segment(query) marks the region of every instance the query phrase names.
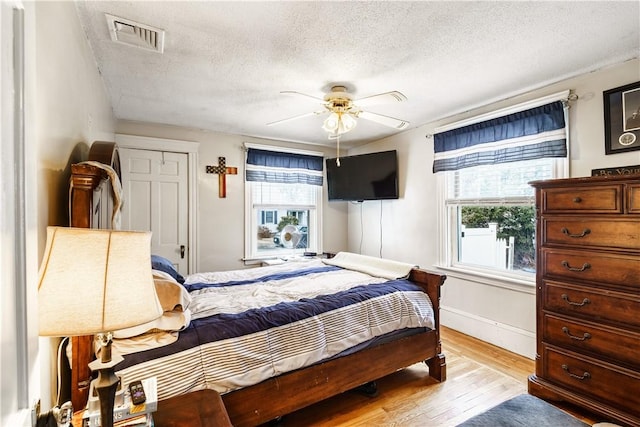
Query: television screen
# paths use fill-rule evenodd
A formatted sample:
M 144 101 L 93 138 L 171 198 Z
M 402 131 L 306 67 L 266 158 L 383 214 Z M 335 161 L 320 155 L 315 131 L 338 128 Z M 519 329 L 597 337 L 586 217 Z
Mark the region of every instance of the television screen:
M 336 158 L 326 159 L 326 164 L 328 195 L 329 201 L 356 201 L 390 199 L 395 199 L 399 198 L 398 191 L 397 154 L 395 150 L 351 156 L 340 157 L 340 167 L 336 163 Z

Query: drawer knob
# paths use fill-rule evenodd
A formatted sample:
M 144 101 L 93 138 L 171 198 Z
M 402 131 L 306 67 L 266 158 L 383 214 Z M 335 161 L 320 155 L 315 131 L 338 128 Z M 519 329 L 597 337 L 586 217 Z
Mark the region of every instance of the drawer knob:
M 578 203 L 582 202 L 582 201 L 581 197 L 575 197 L 573 200 L 573 202 Z
M 589 302 L 591 302 L 588 298 L 584 298 L 582 302 L 581 303 L 570 301 L 570 300 L 567 294 L 563 294 L 562 293 L 561 298 L 570 305 L 575 306 L 581 307 L 591 303 Z
M 567 228 L 563 227 L 561 230 L 561 232 L 569 237 L 574 238 L 580 238 L 584 237 L 589 234 L 590 234 L 591 230 L 589 229 L 588 228 L 583 230 L 581 234 L 571 234 L 571 233 Z
M 585 371 L 582 375 L 578 375 L 570 372 L 568 365 L 564 364 L 563 363 L 562 368 L 570 377 L 583 381 L 582 380 L 588 379 L 592 376 L 589 372 Z
M 568 261 L 562 261 L 561 263 L 563 267 L 570 271 L 577 272 L 582 272 L 587 270 L 591 268 L 591 265 L 588 263 L 584 263 L 582 267 L 571 267 Z
M 562 327 L 562 332 L 570 338 L 574 340 L 580 341 L 584 341 L 589 339 L 591 338 L 591 334 L 585 332 L 582 337 L 574 335 L 572 335 L 568 327 L 564 326 L 566 327 Z

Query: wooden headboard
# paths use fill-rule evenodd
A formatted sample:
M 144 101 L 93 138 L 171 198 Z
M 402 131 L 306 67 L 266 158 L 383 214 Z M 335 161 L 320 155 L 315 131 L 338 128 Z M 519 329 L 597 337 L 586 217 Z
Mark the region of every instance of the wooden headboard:
M 70 193 L 69 204 L 70 226 L 84 228 L 111 228 L 111 220 L 113 205 L 113 192 L 111 182 L 105 170 L 92 165 L 79 163 L 71 165 Z M 71 384 L 71 399 L 74 410 L 80 410 L 86 406 L 92 374 L 88 366 L 94 357 L 92 336 L 72 337 Z M 117 175 L 121 177 L 120 159 L 117 145 L 112 142 L 95 141 L 90 148 L 88 160 L 106 164 L 115 170 Z

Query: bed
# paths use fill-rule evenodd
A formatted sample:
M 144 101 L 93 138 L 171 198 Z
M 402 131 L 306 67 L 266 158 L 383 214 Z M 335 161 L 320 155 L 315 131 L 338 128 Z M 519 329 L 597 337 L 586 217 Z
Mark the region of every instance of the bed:
M 446 380 L 446 362 L 441 350 L 439 330 L 439 312 L 440 290 L 446 276 L 400 264 L 342 252 L 333 260 L 301 259 L 280 265 L 223 272 L 198 273 L 183 278 L 174 271 L 154 269 L 157 286 L 180 285 L 173 294 L 177 301 L 168 303 L 165 310 L 180 318 L 182 325 L 121 334 L 114 344 L 124 355 L 125 360 L 116 369 L 125 382 L 147 376 L 157 376 L 160 400 L 181 395 L 187 399 L 190 392 L 208 388 L 219 391 L 233 426 L 258 425 L 319 401 L 370 382 L 422 360 L 428 365 L 430 376 L 439 381 Z M 82 361 L 92 357 L 91 338 L 87 336 L 73 345 L 72 371 L 85 369 Z M 71 197 L 72 220 L 78 220 L 84 213 L 73 202 L 79 200 L 91 209 L 86 216 L 97 210 L 83 197 Z M 163 335 L 149 347 L 135 347 L 136 338 L 148 333 Z M 81 401 L 81 384 L 73 383 L 71 394 Z M 100 169 L 95 169 L 100 178 L 96 182 L 106 179 Z M 381 278 L 380 269 L 390 274 Z M 86 176 L 92 171 L 82 170 L 87 182 Z M 85 189 L 95 194 L 90 185 Z M 75 186 L 74 192 L 85 191 Z

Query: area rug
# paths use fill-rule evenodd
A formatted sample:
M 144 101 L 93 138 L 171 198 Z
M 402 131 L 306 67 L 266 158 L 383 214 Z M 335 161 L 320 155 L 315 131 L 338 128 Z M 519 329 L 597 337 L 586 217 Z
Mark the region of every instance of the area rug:
M 589 425 L 577 419 L 539 398 L 527 394 L 523 394 L 502 403 L 458 425 L 458 427 L 563 427 L 589 427 Z

